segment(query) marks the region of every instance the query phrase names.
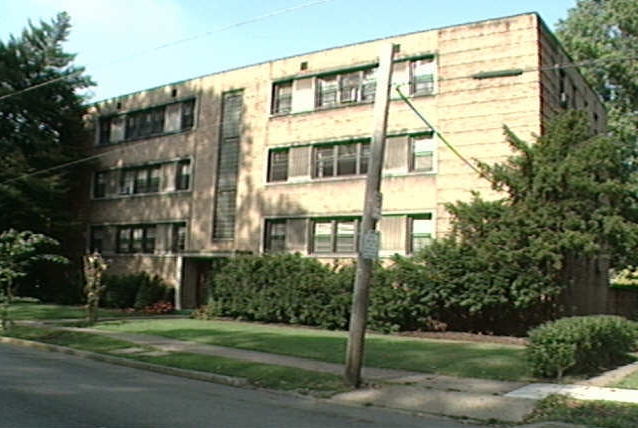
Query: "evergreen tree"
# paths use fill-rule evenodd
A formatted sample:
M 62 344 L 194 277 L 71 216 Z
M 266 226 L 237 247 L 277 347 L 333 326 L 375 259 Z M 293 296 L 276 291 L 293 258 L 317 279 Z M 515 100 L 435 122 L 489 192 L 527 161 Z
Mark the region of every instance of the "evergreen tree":
M 37 26 L 30 23 L 18 38 L 11 36 L 7 42 L 0 41 L 0 156 L 3 160 L 3 167 L 0 171 L 0 230 L 15 229 L 32 231 L 54 237 L 62 243 L 62 251 L 68 254 L 73 246 L 72 237 L 81 236 L 75 213 L 77 198 L 74 193 L 82 184 L 82 167 L 74 167 L 26 177 L 26 174 L 41 171 L 83 157 L 88 136 L 83 123 L 84 99 L 77 91 L 92 86 L 90 78 L 82 75 L 83 68 L 73 65 L 74 55 L 64 51 L 63 46 L 71 28 L 69 14 L 61 13 L 49 23 L 42 22 Z

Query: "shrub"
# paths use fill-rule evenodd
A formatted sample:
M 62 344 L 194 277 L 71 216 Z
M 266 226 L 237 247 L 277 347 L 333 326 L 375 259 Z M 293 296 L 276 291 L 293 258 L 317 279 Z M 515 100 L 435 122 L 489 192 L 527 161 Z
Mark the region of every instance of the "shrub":
M 133 307 L 138 310 L 145 308 L 158 302 L 172 300 L 169 291 L 173 289 L 165 283 L 162 278 L 156 275 L 149 277 L 148 274 L 144 273 L 141 283 L 136 294 Z
M 530 331 L 527 352 L 528 362 L 534 375 L 550 377 L 555 376 L 559 378 L 567 371 L 575 373 L 592 372 L 617 364 L 625 359 L 627 353 L 635 349 L 638 338 L 638 324 L 617 316 L 603 315 L 570 317 L 546 323 Z
M 123 308 L 134 308 L 139 310 L 158 302 L 165 301 L 169 302 L 173 300 L 174 289 L 170 287 L 158 276 L 151 277 L 147 272 L 139 272 L 138 273 L 122 275 L 105 275 L 103 282 L 106 287 L 101 303 L 104 307 L 125 309 Z
M 340 276 L 337 269 L 322 264 L 317 260 L 290 254 L 275 254 L 258 257 L 254 256 L 238 257 L 230 260 L 208 279 L 209 305 L 192 315 L 205 318 L 223 316 L 254 321 L 315 325 L 327 328 L 344 328 L 347 324 L 347 311 L 344 307 L 344 294 L 348 293 L 344 287 L 344 276 Z

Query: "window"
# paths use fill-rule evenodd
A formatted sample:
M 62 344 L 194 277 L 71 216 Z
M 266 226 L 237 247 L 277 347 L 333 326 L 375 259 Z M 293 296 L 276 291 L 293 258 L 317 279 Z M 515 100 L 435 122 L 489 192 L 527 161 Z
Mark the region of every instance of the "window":
M 131 194 L 154 193 L 159 192 L 160 178 L 160 165 L 150 166 L 150 167 L 122 169 L 120 177 L 120 194 Z
M 94 198 L 102 198 L 106 196 L 106 172 L 96 172 L 94 177 L 94 181 L 93 194 Z
M 316 107 L 330 107 L 339 104 L 373 101 L 375 96 L 376 84 L 375 76 L 376 74 L 376 68 L 369 68 L 369 69 L 318 77 L 317 80 L 317 90 Z
M 370 151 L 370 144 L 367 142 L 352 142 L 343 144 L 325 145 L 317 146 L 314 150 L 314 177 L 319 178 L 349 175 L 358 175 L 367 173 Z
M 288 179 L 288 159 L 289 149 L 274 149 L 269 151 L 268 168 L 268 182 L 285 181 Z
M 90 246 L 89 251 L 93 252 L 96 251 L 101 253 L 103 251 L 104 235 L 104 228 L 100 226 L 91 227 L 90 234 Z
M 290 113 L 292 108 L 292 88 L 293 84 L 291 80 L 287 82 L 275 83 L 273 86 L 273 102 L 271 110 L 272 114 L 283 114 Z
M 433 223 L 431 214 L 425 214 L 421 215 L 409 216 L 409 228 L 410 232 L 409 241 L 409 247 L 408 252 L 413 253 L 417 252 L 431 243 L 432 239 Z
M 313 253 L 352 253 L 357 251 L 357 244 L 359 221 L 355 219 L 338 219 L 334 220 L 318 220 L 313 223 Z
M 435 169 L 435 161 L 436 141 L 429 136 L 423 136 L 419 137 L 412 137 L 410 141 L 410 171 L 429 172 L 433 172 Z
M 436 63 L 433 58 L 423 59 L 410 62 L 410 72 L 411 94 L 416 95 L 426 95 L 434 93 L 434 79 Z
M 186 227 L 186 223 L 177 223 L 172 225 L 172 237 L 171 248 L 173 252 L 183 252 L 186 247 L 186 234 L 187 230 Z
M 177 166 L 175 180 L 175 190 L 188 190 L 190 184 L 191 168 L 190 159 L 186 159 L 178 161 Z
M 196 100 L 192 99 L 187 101 L 182 102 L 181 109 L 181 130 L 183 131 L 191 129 L 194 125 L 195 109 L 194 111 L 195 105 L 195 101 Z
M 286 220 L 266 220 L 266 225 L 265 229 L 266 233 L 265 237 L 264 250 L 271 252 L 281 252 L 286 250 Z
M 338 75 L 333 75 L 331 76 L 325 76 L 317 78 L 317 96 L 316 103 L 317 107 L 328 107 L 333 106 L 337 104 L 338 96 Z
M 156 225 L 137 225 L 135 226 L 122 226 L 118 227 L 117 240 L 117 253 L 153 253 L 155 249 L 156 231 Z
M 190 129 L 194 126 L 195 98 L 186 101 L 154 107 L 140 111 L 136 111 L 116 116 L 103 117 L 99 119 L 99 137 L 98 144 L 106 144 L 141 138 L 145 138 L 180 131 L 185 131 Z

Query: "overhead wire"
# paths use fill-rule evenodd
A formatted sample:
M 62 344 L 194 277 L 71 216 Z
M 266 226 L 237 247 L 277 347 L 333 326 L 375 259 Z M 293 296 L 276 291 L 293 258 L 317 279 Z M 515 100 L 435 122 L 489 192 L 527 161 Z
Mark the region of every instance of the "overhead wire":
M 213 35 L 225 31 L 250 24 L 290 12 L 297 10 L 332 1 L 333 0 L 314 0 L 309 2 L 273 11 L 235 23 L 219 27 L 210 31 L 193 36 L 173 41 L 146 50 L 138 51 L 137 53 L 113 60 L 98 66 L 98 68 L 122 62 L 170 47 Z M 0 96 L 0 101 L 55 83 L 81 74 L 86 70 L 81 70 L 62 76 L 21 89 Z

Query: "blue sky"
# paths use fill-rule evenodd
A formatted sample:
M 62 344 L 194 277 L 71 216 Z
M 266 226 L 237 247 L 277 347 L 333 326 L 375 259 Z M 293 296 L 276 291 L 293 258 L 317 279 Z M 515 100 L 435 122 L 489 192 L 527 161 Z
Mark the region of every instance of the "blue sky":
M 51 19 L 58 11 L 67 11 L 71 16 L 73 26 L 66 50 L 77 54 L 76 63 L 84 66 L 98 85 L 91 91 L 91 100 L 95 101 L 185 79 L 268 60 L 341 45 L 410 32 L 535 11 L 539 13 L 549 27 L 553 30 L 558 20 L 566 18 L 568 10 L 575 6 L 575 0 L 456 0 L 452 1 L 430 0 L 206 0 L 0 0 L 0 40 L 6 41 L 10 35 L 20 33 L 30 19 L 34 22 Z M 259 17 L 255 22 L 227 29 L 223 28 Z M 287 9 L 295 9 L 281 14 L 264 16 Z M 181 43 L 173 43 L 185 39 L 192 39 Z

